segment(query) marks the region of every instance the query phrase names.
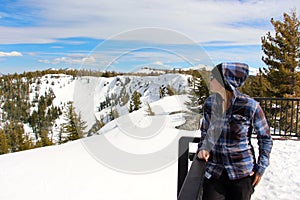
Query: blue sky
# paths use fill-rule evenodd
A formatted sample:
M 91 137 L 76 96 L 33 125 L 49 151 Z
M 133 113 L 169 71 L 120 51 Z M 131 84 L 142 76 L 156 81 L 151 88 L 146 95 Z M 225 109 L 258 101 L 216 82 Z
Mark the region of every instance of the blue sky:
M 296 0 L 279 1 L 271 0 L 253 0 L 245 1 L 227 0 L 223 1 L 217 0 L 143 0 L 139 1 L 125 0 L 106 1 L 102 0 L 62 0 L 58 1 L 48 0 L 0 0 L 0 73 L 11 73 L 46 69 L 54 67 L 59 68 L 71 67 L 76 68 L 111 69 L 121 71 L 131 71 L 144 66 L 172 67 L 186 67 L 201 64 L 214 65 L 220 62 L 231 61 L 247 62 L 251 67 L 257 68 L 265 66 L 260 59 L 262 55 L 260 38 L 265 35 L 268 31 L 273 32 L 273 28 L 270 22 L 271 17 L 280 21 L 284 12 L 289 12 L 294 9 L 300 8 L 300 2 Z

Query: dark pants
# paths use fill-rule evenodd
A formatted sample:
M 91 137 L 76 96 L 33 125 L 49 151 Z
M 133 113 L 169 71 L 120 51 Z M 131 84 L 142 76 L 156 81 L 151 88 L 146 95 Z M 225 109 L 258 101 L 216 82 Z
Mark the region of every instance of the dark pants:
M 252 185 L 253 177 L 255 176 L 249 176 L 241 179 L 235 180 L 229 180 L 226 170 L 224 170 L 220 178 L 216 179 L 212 177 L 209 179 L 205 178 L 204 180 L 203 191 L 203 200 L 250 200 L 251 196 L 254 191 L 254 189 Z

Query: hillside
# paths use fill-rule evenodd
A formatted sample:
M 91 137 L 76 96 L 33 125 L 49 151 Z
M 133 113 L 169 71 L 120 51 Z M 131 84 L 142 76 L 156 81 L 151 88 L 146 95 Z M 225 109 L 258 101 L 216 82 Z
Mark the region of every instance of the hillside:
M 1 128 L 10 128 L 12 135 L 23 129 L 20 142 L 25 145 L 28 141 L 37 144 L 43 143 L 43 136 L 34 131 L 48 130 L 47 137 L 51 139 L 53 145 L 29 150 L 30 146 L 23 145 L 14 147 L 17 152 L 0 155 L 0 186 L 1 190 L 0 199 L 19 200 L 52 199 L 66 199 L 79 200 L 83 199 L 134 200 L 160 199 L 171 200 L 176 199 L 177 189 L 177 177 L 178 139 L 183 136 L 199 136 L 199 132 L 181 130 L 176 128 L 186 122 L 185 114 L 188 110 L 187 106 L 190 75 L 174 74 L 164 74 L 153 76 L 121 75 L 109 77 L 82 76 L 60 73 L 49 73 L 30 78 L 23 77 L 7 80 L 2 79 L 1 86 L 2 92 L 0 108 L 1 118 Z M 256 200 L 273 199 L 285 200 L 298 198 L 300 192 L 299 171 L 297 167 L 299 162 L 299 141 L 290 141 L 275 141 L 271 157 L 271 163 L 255 192 L 252 199 Z M 67 114 L 71 104 L 76 112 L 86 123 L 84 138 L 59 145 L 60 135 L 67 136 L 62 130 L 68 122 Z M 140 108 L 129 112 L 133 94 L 139 92 L 141 101 Z M 34 116 L 43 116 L 45 121 L 35 119 Z M 13 108 L 17 113 L 7 112 L 8 108 Z M 48 126 L 39 126 L 36 122 L 44 123 Z M 13 118 L 20 119 L 14 123 Z M 2 146 L 4 138 L 0 138 Z M 254 137 L 253 144 L 257 147 Z M 9 122 L 14 126 L 8 126 Z M 154 113 L 152 116 L 149 109 Z M 191 149 L 195 150 L 194 144 Z
M 177 183 L 177 148 L 178 138 L 185 135 L 195 136 L 196 132 L 190 131 L 180 131 L 174 127 L 184 122 L 182 114 L 169 114 L 185 108 L 183 103 L 186 97 L 182 96 L 173 96 L 164 98 L 151 104 L 156 115 L 148 117 L 142 109 L 123 116 L 123 120 L 115 120 L 110 122 L 103 127 L 100 135 L 94 136 L 60 145 L 40 148 L 0 156 L 1 183 L 0 187 L 5 188 L 5 192 L 1 192 L 0 199 L 49 199 L 116 199 L 175 199 Z M 145 166 L 144 159 L 141 162 L 140 158 L 146 158 L 151 165 Z M 119 150 L 118 154 L 108 150 L 112 148 Z M 151 130 L 151 135 L 143 135 L 147 130 Z M 130 127 L 130 135 L 128 135 L 128 127 Z M 142 157 L 136 159 L 137 155 Z M 123 124 L 125 118 L 126 124 Z
M 6 132 L 12 133 L 13 137 L 20 138 L 11 145 L 11 151 L 16 151 L 29 149 L 33 146 L 47 146 L 53 144 L 59 144 L 64 142 L 68 136 L 65 130 L 70 118 L 70 110 L 74 109 L 75 118 L 82 121 L 85 125 L 82 131 L 84 137 L 94 135 L 105 124 L 118 117 L 132 112 L 131 107 L 134 100 L 133 97 L 134 93 L 139 93 L 140 103 L 136 109 L 142 108 L 146 113 L 148 104 L 157 101 L 163 97 L 173 95 L 185 94 L 189 91 L 188 79 L 192 76 L 179 74 L 167 74 L 152 76 L 122 75 L 110 77 L 105 77 L 85 76 L 60 73 L 48 73 L 27 77 L 13 77 L 3 78 L 1 87 L 0 120 L 0 130 L 2 129 Z M 18 131 L 14 129 L 13 126 L 18 127 Z M 20 146 L 18 141 L 24 144 Z
M 36 200 L 40 199 L 49 200 L 57 199 L 62 200 L 70 199 L 75 200 L 87 199 L 92 200 L 146 200 L 150 199 L 175 200 L 177 192 L 177 168 L 178 138 L 184 135 L 197 136 L 198 132 L 178 130 L 174 127 L 184 121 L 182 114 L 172 114 L 185 107 L 177 102 L 183 102 L 184 96 L 174 96 L 164 98 L 151 104 L 156 115 L 152 116 L 146 115 L 142 109 L 123 116 L 128 122 L 129 118 L 131 123 L 122 124 L 123 120 L 119 121 L 115 120 L 110 122 L 103 127 L 100 135 L 94 136 L 60 145 L 46 147 L 4 155 L 0 155 L 0 175 L 1 179 L 0 186 L 1 190 L 0 198 L 12 200 Z M 270 165 L 257 188 L 252 199 L 257 200 L 273 199 L 284 200 L 298 199 L 300 186 L 298 165 L 299 161 L 299 141 L 277 141 L 274 144 Z M 154 130 L 151 135 L 147 134 L 146 130 Z M 254 139 L 253 144 L 257 147 Z M 156 128 L 159 123 L 159 129 Z M 145 159 L 149 161 L 144 163 Z

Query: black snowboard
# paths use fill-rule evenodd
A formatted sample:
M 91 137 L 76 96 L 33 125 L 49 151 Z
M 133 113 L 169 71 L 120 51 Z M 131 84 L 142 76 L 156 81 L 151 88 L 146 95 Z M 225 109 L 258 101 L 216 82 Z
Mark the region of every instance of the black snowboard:
M 200 160 L 197 156 L 197 154 L 195 154 L 191 166 L 185 179 L 181 189 L 178 196 L 178 200 L 195 200 L 202 199 L 202 189 L 203 181 L 205 170 L 205 162 L 204 160 Z

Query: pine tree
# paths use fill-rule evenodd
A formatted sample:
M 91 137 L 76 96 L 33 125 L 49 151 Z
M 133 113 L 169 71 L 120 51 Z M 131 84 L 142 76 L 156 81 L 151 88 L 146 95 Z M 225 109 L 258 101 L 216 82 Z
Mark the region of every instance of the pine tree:
M 134 110 L 133 106 L 134 108 L 133 104 L 133 103 L 134 102 L 130 101 L 129 106 L 129 113 L 133 112 Z
M 6 124 L 4 127 L 4 132 L 7 133 L 9 145 L 11 149 L 11 152 L 17 152 L 19 149 L 19 143 L 20 145 L 19 137 L 20 139 L 19 134 L 21 134 L 17 131 L 20 130 L 16 121 L 10 121 L 10 123 Z
M 261 38 L 262 44 L 262 48 L 264 55 L 262 58 L 263 62 L 268 66 L 268 69 L 264 69 L 264 75 L 267 80 L 270 84 L 273 90 L 269 91 L 269 96 L 281 97 L 286 96 L 300 96 L 300 84 L 299 76 L 296 71 L 296 68 L 299 67 L 300 57 L 300 36 L 299 29 L 300 23 L 297 17 L 296 13 L 297 12 L 293 10 L 290 15 L 286 13 L 283 14 L 284 20 L 283 22 L 272 19 L 271 18 L 271 22 L 274 27 L 275 31 L 275 36 L 272 36 L 269 31 L 265 36 Z
M 75 111 L 75 107 L 73 106 L 73 102 L 69 102 L 68 105 L 67 112 L 65 113 L 65 117 L 66 123 L 63 124 L 64 132 L 65 133 L 67 134 L 66 141 L 70 141 L 79 139 L 84 136 L 85 132 L 84 131 L 87 126 L 86 127 L 86 122 L 82 120 L 81 115 L 77 115 Z
M 75 123 L 77 132 L 80 138 L 84 137 L 85 133 L 86 134 L 85 130 L 87 127 L 87 122 L 82 119 L 81 113 L 77 114 L 75 112 Z
M 35 134 L 36 139 L 38 139 L 38 133 L 37 135 L 38 129 L 38 122 L 39 120 L 37 111 L 34 110 L 30 116 L 29 119 L 29 123 L 33 130 L 33 131 Z
M 131 98 L 129 112 L 132 112 L 139 109 L 141 104 L 141 99 L 140 101 L 141 94 L 139 92 L 135 91 L 134 92 Z
M 6 135 L 3 130 L 4 129 L 0 129 L 0 154 L 4 154 L 8 153 L 10 148 L 8 143 L 8 139 Z
M 154 116 L 155 114 L 152 110 L 152 109 L 149 103 L 147 101 L 147 110 L 146 111 L 149 116 Z
M 63 134 L 63 126 L 60 126 L 58 137 L 58 144 L 60 144 L 64 143 Z
M 99 121 L 96 117 L 95 120 L 96 121 L 91 128 L 87 133 L 87 135 L 88 137 L 94 135 L 92 134 L 97 134 L 98 131 L 105 125 L 104 121 L 104 117 L 102 116 L 100 116 L 100 120 Z
M 123 106 L 127 104 L 129 100 L 129 95 L 126 91 L 126 88 L 124 84 L 123 86 L 120 93 L 120 99 L 121 103 L 120 101 L 120 106 Z
M 176 95 L 175 94 L 175 89 L 173 88 L 169 85 L 167 85 L 166 90 L 167 90 L 167 94 L 170 96 Z
M 24 136 L 23 134 L 23 141 L 20 146 L 20 150 L 19 148 L 20 151 L 25 150 L 27 150 L 35 148 L 35 146 L 32 140 L 29 135 L 25 134 Z
M 260 72 L 257 75 L 248 77 L 244 85 L 240 88 L 239 89 L 241 92 L 247 94 L 252 97 L 266 97 L 272 89 L 269 82 L 266 79 L 262 73 L 260 68 Z
M 186 102 L 186 104 L 192 112 L 198 113 L 202 113 L 202 106 L 209 95 L 209 91 L 206 83 L 205 80 L 199 71 L 195 70 L 194 70 L 192 74 L 192 78 L 191 80 L 192 86 L 189 93 L 189 102 Z
M 45 146 L 49 146 L 53 144 L 51 140 L 48 135 L 49 133 L 50 132 L 46 129 L 41 129 L 39 133 L 40 137 L 40 141 L 39 139 L 40 144 L 42 147 Z
M 10 121 L 9 123 L 4 126 L 4 131 L 6 136 L 6 140 L 4 144 L 4 146 L 6 142 L 7 144 L 10 149 L 9 151 L 14 152 L 30 149 L 34 147 L 32 140 L 28 137 L 30 136 L 24 134 L 24 131 L 23 124 L 19 122 L 15 121 Z
M 160 87 L 159 90 L 159 94 L 160 98 L 164 97 L 165 96 L 164 87 Z
M 112 105 L 110 111 L 109 116 L 111 121 L 119 117 L 119 114 L 116 108 L 113 108 Z

